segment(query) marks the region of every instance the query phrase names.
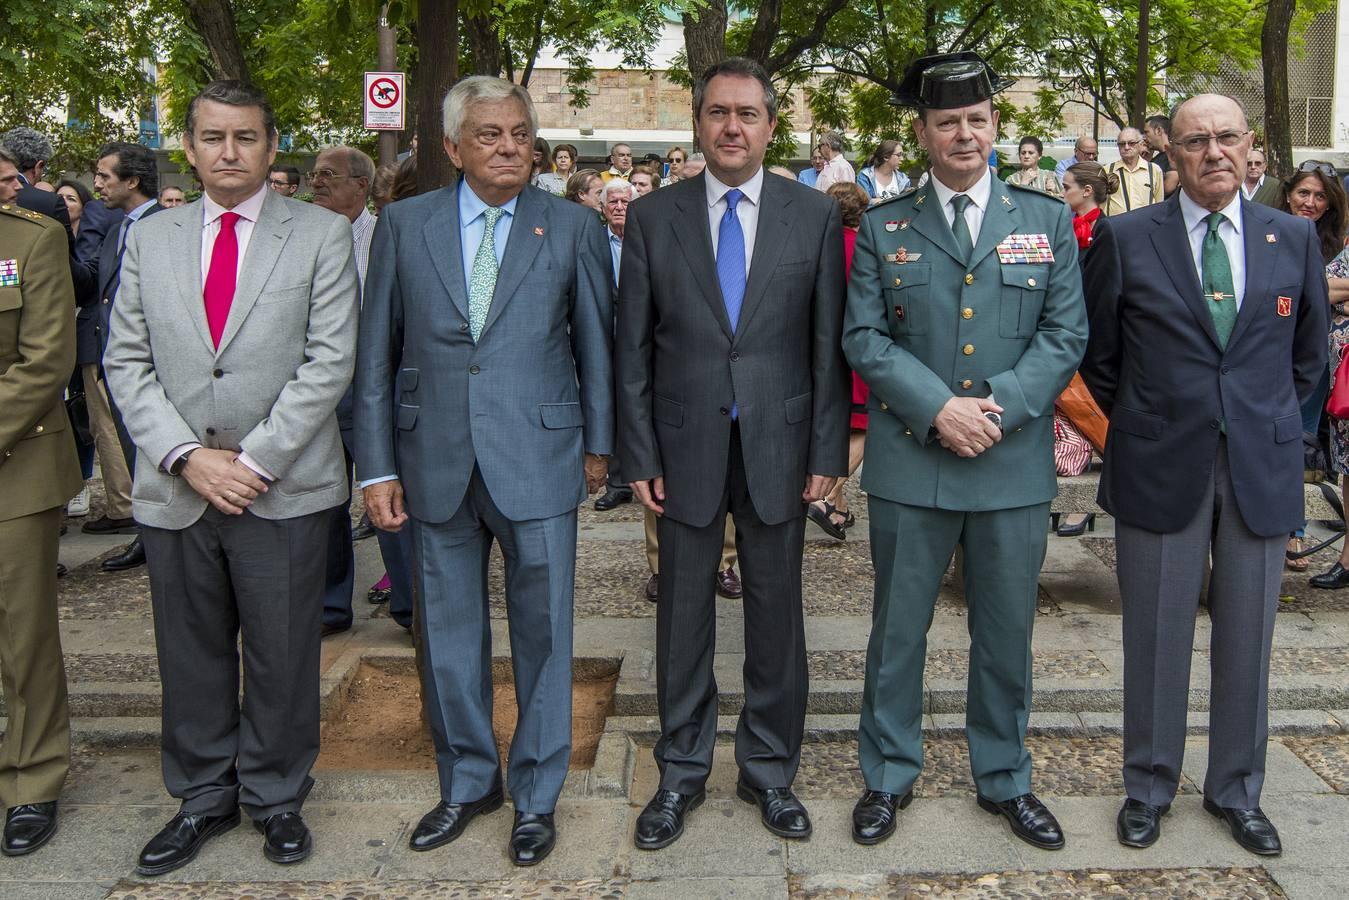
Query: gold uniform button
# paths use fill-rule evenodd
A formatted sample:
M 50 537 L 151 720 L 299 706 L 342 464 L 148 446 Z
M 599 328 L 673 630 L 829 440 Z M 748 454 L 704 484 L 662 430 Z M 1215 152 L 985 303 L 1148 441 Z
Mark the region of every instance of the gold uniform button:
M 895 286 L 897 287 L 901 285 L 902 281 L 900 277 L 896 277 L 895 280 Z
M 966 344 L 963 348 L 963 354 L 967 356 L 972 355 L 975 351 L 974 345 L 970 344 Z
M 964 278 L 964 283 L 967 285 L 971 285 L 974 281 L 974 277 L 972 273 L 967 273 Z
M 881 410 L 886 411 L 884 410 L 888 410 L 888 405 L 884 402 L 883 401 L 880 405 Z
M 962 389 L 968 390 L 973 387 L 973 381 L 966 378 L 961 384 Z
M 912 435 L 912 431 L 910 429 L 906 429 L 904 433 L 905 433 L 906 436 L 910 436 Z
M 973 309 L 967 307 L 962 310 L 961 314 L 964 319 L 968 320 L 973 318 L 974 314 Z
M 1035 287 L 1037 283 L 1036 278 L 1031 277 L 1027 279 L 1027 285 L 1031 287 Z
M 40 425 L 37 425 L 34 430 L 38 435 L 44 431 L 44 426 Z

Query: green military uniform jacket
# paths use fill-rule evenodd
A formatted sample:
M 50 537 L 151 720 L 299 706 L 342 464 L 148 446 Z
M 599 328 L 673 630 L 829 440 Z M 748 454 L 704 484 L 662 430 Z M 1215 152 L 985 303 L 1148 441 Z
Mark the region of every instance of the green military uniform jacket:
M 0 497 L 0 521 L 6 521 L 63 505 L 81 488 L 82 480 L 62 393 L 71 376 L 75 360 L 75 305 L 65 230 L 55 220 L 8 204 L 0 206 L 0 411 Z
M 1054 402 L 1076 370 L 1087 344 L 1087 321 L 1076 242 L 1067 205 L 1043 193 L 991 179 L 991 194 L 971 259 L 964 263 L 931 183 L 867 210 L 859 230 L 850 276 L 843 342 L 849 362 L 870 388 L 868 432 L 862 486 L 868 494 L 906 505 L 964 511 L 1006 509 L 1048 502 L 1058 491 L 1052 452 Z M 935 416 L 952 396 L 991 397 L 1002 407 L 1003 440 L 971 460 L 943 448 L 931 427 Z

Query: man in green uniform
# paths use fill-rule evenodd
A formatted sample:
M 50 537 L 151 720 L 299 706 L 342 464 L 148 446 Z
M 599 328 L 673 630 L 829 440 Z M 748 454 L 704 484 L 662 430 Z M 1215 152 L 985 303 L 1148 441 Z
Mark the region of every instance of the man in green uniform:
M 1030 792 L 1031 761 L 1023 740 L 1031 703 L 1031 641 L 1039 572 L 1046 548 L 1049 503 L 1056 493 L 1052 427 L 1053 402 L 1072 377 L 1086 346 L 1087 320 L 1070 217 L 1062 201 L 994 179 L 987 163 L 999 120 L 990 98 L 1012 82 L 999 79 L 976 53 L 924 57 L 911 64 L 896 102 L 919 108 L 914 132 L 932 162 L 929 183 L 867 211 L 859 233 L 851 274 L 843 341 L 846 357 L 871 390 L 863 488 L 868 494 L 876 588 L 859 742 L 866 791 L 854 810 L 853 834 L 858 843 L 873 844 L 888 838 L 922 768 L 922 700 L 926 637 L 941 579 L 957 545 L 962 546 L 971 648 L 967 703 L 967 734 L 980 807 L 1007 818 L 1015 835 L 1040 848 L 1059 849 L 1065 841 L 1055 818 Z
M 0 798 L 7 810 L 0 851 L 12 857 L 35 851 L 56 832 L 56 802 L 68 770 L 70 749 L 66 685 L 58 629 L 56 572 L 59 531 L 65 504 L 83 485 L 62 399 L 75 359 L 74 295 L 65 230 L 56 221 L 13 205 L 16 162 L 0 149 L 0 411 L 0 543 L 0 676 L 8 714 L 8 727 L 0 748 Z

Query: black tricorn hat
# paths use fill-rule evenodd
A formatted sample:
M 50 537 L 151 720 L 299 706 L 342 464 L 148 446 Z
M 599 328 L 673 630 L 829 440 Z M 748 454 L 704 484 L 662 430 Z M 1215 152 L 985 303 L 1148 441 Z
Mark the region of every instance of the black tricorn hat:
M 999 77 L 977 52 L 966 51 L 920 57 L 910 64 L 894 98 L 890 101 L 893 105 L 933 109 L 948 109 L 964 107 L 987 100 L 1015 83 L 1015 79 Z

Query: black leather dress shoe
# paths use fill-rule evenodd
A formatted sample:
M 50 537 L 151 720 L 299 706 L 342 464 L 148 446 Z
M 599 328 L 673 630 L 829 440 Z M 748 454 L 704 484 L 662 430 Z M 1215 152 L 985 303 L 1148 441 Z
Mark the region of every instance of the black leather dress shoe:
M 104 515 L 98 519 L 87 522 L 82 526 L 81 531 L 86 534 L 134 534 L 138 532 L 138 525 L 132 517 L 114 518 Z
M 242 817 L 237 809 L 232 812 L 221 816 L 208 816 L 180 813 L 170 820 L 143 848 L 138 859 L 137 872 L 145 876 L 161 875 L 179 868 L 191 862 L 208 839 L 224 833 L 239 825 Z
M 743 595 L 743 587 L 740 579 L 733 567 L 717 573 L 716 580 L 716 593 L 726 599 L 741 599 Z
M 1124 802 L 1117 817 L 1117 836 L 1120 843 L 1125 846 L 1139 848 L 1149 847 L 1157 841 L 1161 833 L 1160 818 L 1168 813 L 1171 805 L 1157 806 L 1130 798 Z
M 802 839 L 810 837 L 812 830 L 810 818 L 804 806 L 795 796 L 789 787 L 758 789 L 747 784 L 742 778 L 737 783 L 737 795 L 743 800 L 757 805 L 760 810 L 762 823 L 772 833 L 783 838 Z
M 990 800 L 981 796 L 977 797 L 978 805 L 990 813 L 1001 815 L 1008 821 L 1015 836 L 1032 845 L 1042 849 L 1055 850 L 1065 847 L 1065 840 L 1061 827 L 1049 809 L 1030 792 L 1008 800 L 999 802 Z
M 630 488 L 609 488 L 604 495 L 595 500 L 594 507 L 597 511 L 609 511 L 632 501 L 633 495 Z
M 549 855 L 556 843 L 556 830 L 553 813 L 542 814 L 526 813 L 516 811 L 510 841 L 510 855 L 513 863 L 518 866 L 532 866 L 537 864 Z
M 34 852 L 48 842 L 56 833 L 58 826 L 56 801 L 31 804 L 22 804 L 9 809 L 7 813 L 0 850 L 6 856 L 21 856 Z
M 56 568 L 56 573 L 58 578 L 65 577 L 68 573 L 67 567 L 63 564 L 58 562 Z
M 254 828 L 265 836 L 263 852 L 266 859 L 279 864 L 292 864 L 300 862 L 309 857 L 313 848 L 312 835 L 298 812 L 285 812 L 273 815 L 263 820 L 254 820 Z
M 1277 856 L 1281 854 L 1281 843 L 1277 830 L 1265 815 L 1260 808 L 1247 809 L 1220 807 L 1206 797 L 1203 802 L 1204 809 L 1217 818 L 1225 819 L 1236 842 L 1245 849 L 1255 854 L 1267 856 Z
M 493 812 L 500 808 L 504 802 L 503 789 L 499 783 L 487 795 L 477 801 L 455 804 L 442 801 L 420 820 L 410 839 L 409 846 L 413 851 L 426 851 L 445 845 L 460 836 L 473 818 Z
M 644 595 L 646 600 L 654 603 L 658 601 L 659 597 L 659 576 L 653 573 L 649 578 L 644 589 Z
M 686 815 L 704 802 L 706 796 L 704 791 L 689 795 L 663 789 L 658 790 L 639 815 L 635 826 L 634 843 L 638 849 L 655 850 L 669 846 L 683 834 Z
M 913 800 L 912 790 L 903 795 L 867 790 L 855 805 L 852 816 L 852 836 L 854 841 L 863 845 L 875 845 L 890 837 L 896 829 L 897 811 L 907 808 Z
M 145 564 L 145 552 L 142 540 L 138 537 L 121 552 L 104 560 L 100 567 L 103 571 L 110 572 L 122 571 L 137 567 Z
M 1309 580 L 1310 585 L 1315 588 L 1336 590 L 1349 587 L 1349 572 L 1337 561 L 1330 569 L 1323 573 L 1313 576 Z
M 376 588 L 372 587 L 368 592 L 367 597 L 368 604 L 379 605 L 389 602 L 392 592 L 391 588 L 386 589 Z
M 369 538 L 375 535 L 375 529 L 369 519 L 368 514 L 363 514 L 357 525 L 352 528 L 352 541 L 361 541 Z

